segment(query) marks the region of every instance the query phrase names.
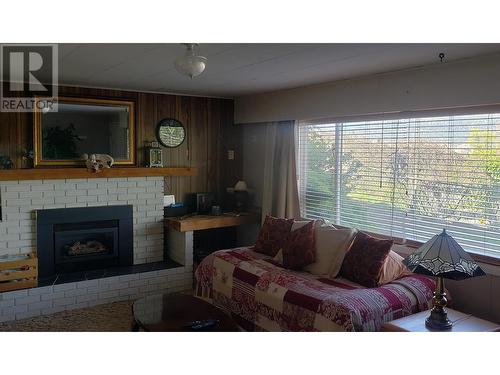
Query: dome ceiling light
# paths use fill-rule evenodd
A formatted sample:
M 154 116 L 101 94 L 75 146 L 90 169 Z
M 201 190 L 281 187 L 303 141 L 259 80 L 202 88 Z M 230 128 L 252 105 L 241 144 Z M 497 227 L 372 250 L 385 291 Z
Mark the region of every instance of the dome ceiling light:
M 178 72 L 182 74 L 190 77 L 191 79 L 201 74 L 205 70 L 207 62 L 207 58 L 196 54 L 194 49 L 199 45 L 194 43 L 188 43 L 184 44 L 187 48 L 184 56 L 179 58 L 175 62 L 175 67 Z

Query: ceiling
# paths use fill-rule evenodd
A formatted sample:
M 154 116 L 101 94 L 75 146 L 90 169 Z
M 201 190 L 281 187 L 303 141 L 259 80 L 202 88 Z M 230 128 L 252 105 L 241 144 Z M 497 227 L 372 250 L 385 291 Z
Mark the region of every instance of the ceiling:
M 482 55 L 500 52 L 500 44 L 200 44 L 199 53 L 208 58 L 207 68 L 202 75 L 193 79 L 180 75 L 174 68 L 174 60 L 183 55 L 186 48 L 180 44 L 59 44 L 59 84 L 160 92 L 227 97 L 235 97 L 368 75 L 439 63 L 438 53 L 445 52 L 445 62 Z

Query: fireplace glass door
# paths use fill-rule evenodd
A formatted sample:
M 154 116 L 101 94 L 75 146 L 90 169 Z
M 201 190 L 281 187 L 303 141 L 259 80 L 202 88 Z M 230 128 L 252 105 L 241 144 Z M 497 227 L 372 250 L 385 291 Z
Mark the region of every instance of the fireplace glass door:
M 54 258 L 56 271 L 63 272 L 91 269 L 97 265 L 108 266 L 114 265 L 118 260 L 119 251 L 118 247 L 119 239 L 119 231 L 115 221 L 104 221 L 105 222 L 71 224 L 56 225 L 54 229 Z

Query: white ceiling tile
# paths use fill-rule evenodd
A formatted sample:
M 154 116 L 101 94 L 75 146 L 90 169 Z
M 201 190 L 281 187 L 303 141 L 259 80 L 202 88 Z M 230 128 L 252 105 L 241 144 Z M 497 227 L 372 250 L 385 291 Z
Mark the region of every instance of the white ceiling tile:
M 500 44 L 284 44 L 203 44 L 199 46 L 199 53 L 208 58 L 206 72 L 192 80 L 179 74 L 174 68 L 174 60 L 183 55 L 186 48 L 180 44 L 61 44 L 59 52 L 60 83 L 137 90 L 175 92 L 202 95 L 233 97 L 261 92 L 345 79 L 439 63 L 438 53 L 442 51 L 446 54 L 445 62 L 486 54 L 500 52 Z
M 114 44 L 82 44 L 62 59 L 59 68 L 61 78 L 71 80 L 86 80 L 96 73 L 104 71 L 114 66 L 122 64 L 127 61 L 132 59 L 147 51 L 157 47 L 157 46 L 146 44 L 130 44 L 126 45 Z

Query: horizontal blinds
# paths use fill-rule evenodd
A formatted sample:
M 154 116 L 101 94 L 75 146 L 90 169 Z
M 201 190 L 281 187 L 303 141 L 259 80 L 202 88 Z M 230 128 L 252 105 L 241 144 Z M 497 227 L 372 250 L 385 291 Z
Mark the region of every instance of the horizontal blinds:
M 301 205 L 302 216 L 312 218 L 324 218 L 331 221 L 335 221 L 335 216 L 339 209 L 335 206 L 336 198 L 335 183 L 334 179 L 335 175 L 335 154 L 336 140 L 335 124 L 320 124 L 316 125 L 308 124 L 301 124 L 298 129 L 297 146 L 297 159 L 299 198 Z
M 343 124 L 342 129 L 341 180 L 342 193 L 340 197 L 341 211 L 339 224 L 391 235 L 399 237 L 400 233 L 395 233 L 394 218 L 398 213 L 393 204 L 395 197 L 393 162 L 394 155 L 398 152 L 398 142 L 403 128 L 406 124 L 401 121 L 388 121 L 384 122 L 360 123 Z
M 467 251 L 500 257 L 500 113 L 495 113 L 396 119 L 377 121 L 350 122 L 325 124 L 301 123 L 298 132 L 298 155 L 299 187 L 302 215 L 311 218 L 322 217 L 340 225 L 351 226 L 374 232 L 425 242 L 433 235 L 446 228 Z

